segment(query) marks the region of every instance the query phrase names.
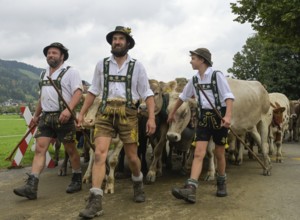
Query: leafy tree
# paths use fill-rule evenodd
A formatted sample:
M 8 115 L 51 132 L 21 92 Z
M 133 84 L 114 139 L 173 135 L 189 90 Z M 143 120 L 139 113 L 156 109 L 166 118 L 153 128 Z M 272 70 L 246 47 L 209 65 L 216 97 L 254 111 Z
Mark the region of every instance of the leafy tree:
M 300 70 L 300 66 L 298 54 L 296 54 L 288 48 L 272 44 L 268 44 L 264 45 L 264 49 L 260 61 L 260 69 L 261 81 L 266 85 L 269 92 L 278 92 L 282 93 L 286 95 L 291 99 L 299 99 L 300 93 L 300 76 L 299 74 Z
M 298 99 L 300 92 L 300 76 L 299 74 L 300 66 L 298 54 L 293 52 L 289 48 L 279 45 L 269 43 L 262 41 L 258 35 L 255 35 L 247 39 L 246 43 L 243 47 L 243 50 L 235 55 L 233 59 L 234 60 L 233 67 L 228 69 L 228 72 L 233 74 L 236 78 L 247 80 L 257 80 L 267 87 L 268 92 L 279 92 L 285 94 L 291 99 Z
M 234 14 L 238 15 L 235 21 L 242 23 L 248 22 L 252 24 L 253 29 L 257 31 L 261 39 L 268 41 L 269 43 L 273 43 L 281 45 L 289 48 L 295 52 L 300 53 L 300 0 L 271 0 L 273 1 L 265 0 L 238 0 L 237 3 L 230 3 L 232 11 Z
M 244 45 L 241 54 L 239 51 L 236 55 L 235 54 L 233 59 L 234 63 L 233 62 L 233 67 L 228 69 L 228 73 L 233 73 L 234 76 L 240 79 L 249 80 L 256 80 L 260 81 L 261 79 L 259 72 L 259 65 L 260 57 L 262 49 L 262 45 L 257 35 L 254 35 L 254 36 L 247 39 L 246 44 L 247 45 Z

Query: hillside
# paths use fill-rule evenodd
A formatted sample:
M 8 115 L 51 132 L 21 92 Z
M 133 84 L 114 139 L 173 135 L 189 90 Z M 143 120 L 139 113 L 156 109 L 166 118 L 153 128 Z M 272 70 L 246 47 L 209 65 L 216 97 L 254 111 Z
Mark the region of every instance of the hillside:
M 4 102 L 10 99 L 17 100 L 24 102 L 30 102 L 38 99 L 38 88 L 39 74 L 41 73 L 42 69 L 23 63 L 15 61 L 8 61 L 0 59 L 0 103 Z

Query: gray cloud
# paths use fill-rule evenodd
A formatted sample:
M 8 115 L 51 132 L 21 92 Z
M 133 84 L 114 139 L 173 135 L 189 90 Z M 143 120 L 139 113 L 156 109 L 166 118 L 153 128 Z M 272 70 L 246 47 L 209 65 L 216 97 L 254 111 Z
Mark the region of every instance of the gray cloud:
M 44 67 L 46 63 L 42 50 L 45 46 L 55 41 L 61 42 L 69 48 L 70 54 L 69 63 L 80 70 L 82 78 L 91 81 L 95 65 L 98 60 L 109 55 L 110 46 L 105 39 L 106 34 L 118 25 L 128 26 L 132 28 L 132 33 L 136 41 L 136 46 L 130 51 L 130 55 L 142 61 L 147 70 L 149 77 L 167 81 L 180 76 L 190 77 L 194 74 L 190 67 L 188 51 L 200 46 L 209 48 L 213 55 L 214 67 L 225 72 L 232 64 L 233 55 L 240 50 L 252 32 L 250 25 L 243 25 L 233 22 L 234 17 L 231 13 L 229 1 L 179 0 L 154 0 L 150 1 L 130 0 L 121 1 L 117 0 L 104 0 L 100 1 L 88 0 L 55 0 L 49 1 L 27 0 L 0 0 L 0 12 L 1 16 L 0 23 L 0 59 L 15 60 L 28 63 L 38 67 Z

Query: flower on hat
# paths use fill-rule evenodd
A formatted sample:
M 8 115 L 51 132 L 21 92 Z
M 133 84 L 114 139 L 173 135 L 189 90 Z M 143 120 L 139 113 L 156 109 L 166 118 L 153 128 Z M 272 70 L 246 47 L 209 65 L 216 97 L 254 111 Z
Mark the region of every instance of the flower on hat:
M 131 32 L 131 28 L 127 27 L 124 27 L 123 31 L 127 33 L 128 34 L 132 33 Z

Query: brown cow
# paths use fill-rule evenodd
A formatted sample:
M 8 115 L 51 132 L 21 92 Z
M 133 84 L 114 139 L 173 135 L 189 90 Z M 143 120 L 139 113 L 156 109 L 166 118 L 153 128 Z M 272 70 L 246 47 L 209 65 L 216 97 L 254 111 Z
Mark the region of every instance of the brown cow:
M 297 142 L 299 141 L 299 137 L 300 119 L 300 101 L 298 100 L 291 100 L 290 103 L 290 113 L 289 130 L 289 141 L 293 141 Z
M 270 153 L 271 155 L 274 151 L 274 141 L 277 147 L 276 156 L 276 162 L 283 162 L 282 155 L 282 143 L 284 134 L 288 131 L 289 122 L 290 114 L 290 104 L 288 99 L 284 94 L 278 93 L 271 93 L 269 94 L 270 102 L 272 107 L 269 111 L 273 114 L 272 121 L 269 128 L 270 129 L 269 133 L 270 149 Z

